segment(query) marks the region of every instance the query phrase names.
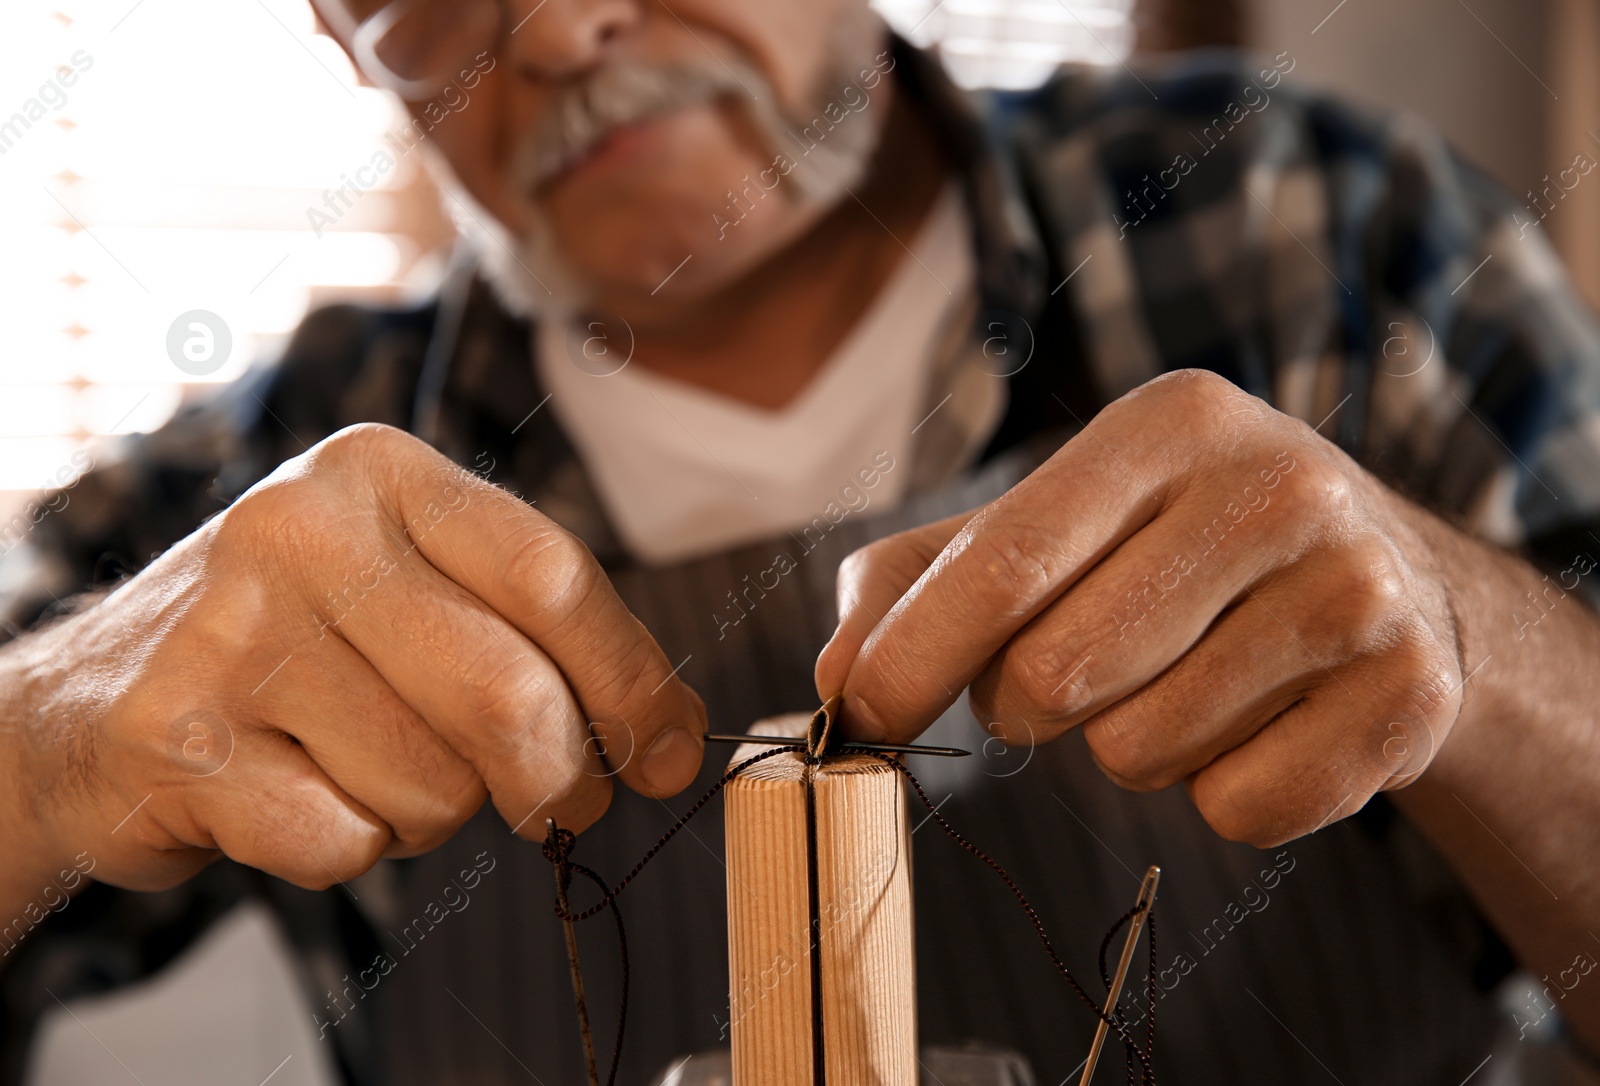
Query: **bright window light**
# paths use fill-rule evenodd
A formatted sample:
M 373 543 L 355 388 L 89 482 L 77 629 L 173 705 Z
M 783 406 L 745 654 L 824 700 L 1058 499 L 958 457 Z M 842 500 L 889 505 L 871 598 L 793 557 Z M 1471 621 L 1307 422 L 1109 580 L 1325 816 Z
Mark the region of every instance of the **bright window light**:
M 219 4 L 203 0 L 118 0 L 64 11 L 33 3 L 8 12 L 0 46 L 0 297 L 6 298 L 9 352 L 0 357 L 0 510 L 16 504 L 66 464 L 73 451 L 100 435 L 154 430 L 203 385 L 234 379 L 259 355 L 275 350 L 309 306 L 333 297 L 388 300 L 432 281 L 445 228 L 416 156 L 403 157 L 337 225 L 315 236 L 306 213 L 369 159 L 406 117 L 386 94 L 360 85 L 336 44 L 318 34 L 306 0 Z M 1111 64 L 1126 57 L 1131 43 L 1130 0 L 874 0 L 887 20 L 917 44 L 934 46 L 963 85 L 1016 88 L 1039 83 L 1064 59 Z M 167 344 L 174 319 L 197 309 L 224 321 L 233 344 L 226 361 L 201 374 L 176 365 Z
M 874 6 L 894 28 L 918 46 L 936 46 L 954 79 L 963 86 L 1026 89 L 1043 83 L 1061 63 L 1115 64 L 1126 60 L 1133 46 L 1132 0 L 872 0 Z
M 315 237 L 306 213 L 381 146 L 384 132 L 405 122 L 398 106 L 384 93 L 360 86 L 337 45 L 318 35 L 306 0 L 221 5 L 199 0 L 125 1 L 58 11 L 32 4 L 10 13 L 0 43 L 0 205 L 4 210 L 0 295 L 6 299 L 10 350 L 0 361 L 0 489 L 11 504 L 55 474 L 76 448 L 100 435 L 153 430 L 205 385 L 236 378 L 261 352 L 275 349 L 309 306 L 333 296 L 390 299 L 437 264 L 410 229 L 430 204 L 417 159 L 402 159 L 337 226 Z M 233 346 L 221 365 L 178 367 L 169 352 L 168 333 L 176 317 L 194 310 L 208 310 L 226 324 Z M 424 217 L 422 236 L 437 238 L 441 220 Z

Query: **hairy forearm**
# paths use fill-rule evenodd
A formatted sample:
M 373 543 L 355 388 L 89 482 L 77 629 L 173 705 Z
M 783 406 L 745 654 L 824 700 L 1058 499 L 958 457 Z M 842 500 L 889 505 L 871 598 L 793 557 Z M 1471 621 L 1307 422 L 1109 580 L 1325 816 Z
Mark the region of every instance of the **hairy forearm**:
M 1416 523 L 1436 554 L 1455 612 L 1466 680 L 1461 715 L 1428 771 L 1394 798 L 1454 866 L 1513 950 L 1590 1053 L 1600 1053 L 1600 896 L 1600 623 L 1580 594 L 1600 575 L 1600 543 L 1547 578 L 1523 562 L 1477 541 L 1422 513 Z
M 65 908 L 72 895 L 85 886 L 95 861 L 86 854 L 75 859 L 58 857 L 46 840 L 37 810 L 36 797 L 60 787 L 61 782 L 43 782 L 32 778 L 26 753 L 34 739 L 39 716 L 50 712 L 42 686 L 48 653 L 38 634 L 0 646 L 0 837 L 5 843 L 0 864 L 0 970 L 51 914 Z

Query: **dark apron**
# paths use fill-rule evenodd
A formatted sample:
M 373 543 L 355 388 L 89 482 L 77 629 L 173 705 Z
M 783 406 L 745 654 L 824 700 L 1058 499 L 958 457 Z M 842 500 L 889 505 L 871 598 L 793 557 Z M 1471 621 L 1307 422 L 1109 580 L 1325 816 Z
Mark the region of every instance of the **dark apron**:
M 926 738 L 982 752 L 965 761 L 910 760 L 944 817 L 1008 868 L 1036 905 L 1065 960 L 1091 991 L 1099 991 L 1095 955 L 1102 932 L 1132 904 L 1146 864 L 1164 867 L 1156 919 L 1157 1070 L 1168 1083 L 1201 1084 L 1340 1082 L 1456 1086 L 1487 1052 L 1496 1016 L 1472 974 L 1483 949 L 1483 926 L 1444 865 L 1386 802 L 1274 851 L 1221 841 L 1200 819 L 1180 786 L 1152 796 L 1119 791 L 1095 769 L 1077 732 L 1031 753 L 989 747 L 962 699 Z M 372 994 L 389 1081 L 402 1086 L 578 1085 L 584 1076 L 550 865 L 488 807 L 450 844 L 399 866 L 396 925 L 378 936 L 392 957 Z M 847 515 L 813 551 L 792 536 L 671 567 L 612 571 L 622 596 L 705 700 L 713 729 L 736 730 L 763 716 L 815 707 L 811 665 L 835 625 L 834 573 L 841 558 L 868 540 L 977 505 L 1000 494 L 1037 462 L 1038 452 L 1002 458 L 957 486 L 916 498 L 890 515 Z M 978 1041 L 1022 1052 L 1043 1084 L 1060 1083 L 1085 1057 L 1096 1020 L 1066 989 L 1004 885 L 928 823 L 914 835 L 920 1038 L 924 1045 Z M 620 897 L 629 933 L 633 989 L 620 1082 L 641 1086 L 684 1055 L 725 1045 L 729 1003 L 721 804 L 716 801 Z M 658 803 L 617 787 L 608 815 L 582 837 L 574 857 L 614 881 L 627 871 L 685 807 L 724 771 L 728 751 L 712 747 L 697 782 L 676 800 Z M 611 922 L 603 917 L 578 925 L 597 1050 L 610 1052 L 620 969 Z M 786 553 L 796 567 L 736 611 L 727 596 L 751 583 L 770 584 L 775 556 Z M 1148 1012 L 1142 949 L 1127 1005 L 1136 1020 Z M 1122 1052 L 1110 1046 L 1097 1079 L 1121 1076 Z M 462 905 L 461 872 L 482 871 Z

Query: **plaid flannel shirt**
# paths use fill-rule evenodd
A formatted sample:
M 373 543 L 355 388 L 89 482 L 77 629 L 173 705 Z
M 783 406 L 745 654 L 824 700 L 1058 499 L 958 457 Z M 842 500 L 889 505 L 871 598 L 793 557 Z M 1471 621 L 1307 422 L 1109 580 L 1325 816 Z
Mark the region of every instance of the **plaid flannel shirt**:
M 1190 366 L 1213 370 L 1283 411 L 1312 423 L 1382 479 L 1472 531 L 1559 571 L 1600 547 L 1600 326 L 1574 295 L 1538 229 L 1526 230 L 1507 196 L 1416 118 L 1371 113 L 1292 85 L 1292 57 L 1261 61 L 1231 53 L 1195 54 L 1156 70 L 1068 69 L 1037 92 L 969 97 L 948 84 L 931 59 L 898 42 L 899 78 L 935 119 L 966 195 L 978 272 L 975 328 L 964 330 L 929 391 L 929 407 L 974 381 L 972 346 L 1000 332 L 1029 363 L 1004 378 L 1005 414 L 978 462 L 1049 430 L 1079 426 L 1109 401 L 1162 373 Z M 419 432 L 450 456 L 516 491 L 583 538 L 607 565 L 627 564 L 581 464 L 548 410 L 527 418 L 539 398 L 528 325 L 504 313 L 466 263 L 452 273 L 438 299 L 412 309 L 326 308 L 307 317 L 281 358 L 179 414 L 158 432 L 105 445 L 82 480 L 0 528 L 0 616 L 13 636 L 81 592 L 137 570 L 287 458 L 348 424 L 376 420 Z M 363 937 L 349 904 L 236 871 L 161 895 L 128 895 L 96 885 L 19 945 L 0 981 L 5 1004 L 5 1081 L 19 1076 L 26 1032 L 46 1005 L 40 977 L 62 996 L 125 982 L 162 964 L 183 945 L 173 930 L 198 925 L 247 892 L 275 895 L 308 956 L 337 960 Z M 932 486 L 973 465 L 940 463 L 941 449 L 963 437 L 931 426 L 916 449 L 920 486 Z M 338 1040 L 346 1071 L 356 1079 L 377 1040 L 347 1025 Z
M 1321 430 L 1388 483 L 1487 539 L 1560 569 L 1591 547 L 1600 502 L 1600 326 L 1572 291 L 1546 241 L 1502 190 L 1415 117 L 1371 113 L 1291 86 L 1292 57 L 1257 63 L 1232 53 L 1196 54 L 1157 72 L 1069 68 L 1039 91 L 967 100 L 912 50 L 900 48 L 902 79 L 935 111 L 966 188 L 979 264 L 979 340 L 1001 332 L 1033 360 L 1009 378 L 1010 408 L 989 454 L 1048 426 L 1080 424 L 1104 404 L 1165 371 L 1207 368 Z M 623 559 L 569 447 L 547 415 L 508 442 L 533 390 L 526 329 L 496 309 L 477 283 L 457 281 L 438 302 L 405 312 L 332 307 L 309 316 L 282 357 L 150 434 L 103 447 L 96 468 L 66 493 L 41 499 L 0 527 L 0 617 L 12 635 L 62 599 L 142 566 L 281 462 L 345 425 L 375 419 L 453 441 L 464 464 L 484 455 L 529 498 L 546 492 L 602 557 Z M 930 390 L 930 407 L 972 377 L 952 366 Z M 439 312 L 458 325 L 458 344 L 435 334 Z M 944 434 L 923 441 L 917 459 L 936 459 Z

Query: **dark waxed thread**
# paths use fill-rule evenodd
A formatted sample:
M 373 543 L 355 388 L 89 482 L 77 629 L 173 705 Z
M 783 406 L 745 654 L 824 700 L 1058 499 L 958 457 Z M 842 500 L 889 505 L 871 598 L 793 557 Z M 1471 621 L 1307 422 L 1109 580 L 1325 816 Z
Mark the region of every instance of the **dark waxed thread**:
M 1093 1001 L 1058 955 L 1040 918 L 1019 886 L 998 862 L 969 842 L 944 819 L 909 769 L 900 760 L 876 751 L 845 744 L 837 754 L 861 754 L 875 758 L 904 775 L 932 819 L 951 840 L 984 863 L 1001 878 L 1026 915 L 1054 967 L 1084 1004 L 1117 1035 L 1124 1045 L 1130 1084 L 1134 1062 L 1138 1062 L 1140 1086 L 1156 1086 L 1152 1062 L 1155 1024 L 1154 1016 L 1155 934 L 1153 909 L 1149 916 L 1149 1022 L 1143 1047 L 1133 1038 L 1119 1009 L 1109 1016 Z M 675 834 L 736 776 L 754 764 L 785 753 L 809 754 L 804 744 L 773 748 L 735 765 L 673 823 L 625 877 L 596 904 L 580 912 L 563 912 L 558 902 L 554 911 L 562 920 L 585 920 L 609 907 L 614 913 L 622 937 L 621 914 L 614 901 Z M 1136 907 L 1118 921 L 1102 942 L 1100 958 L 1102 978 L 1109 982 L 1104 966 L 1104 950 L 1119 928 L 1139 911 Z M 567 856 L 575 837 L 556 852 L 545 846 L 545 857 L 558 864 L 571 863 Z M 628 961 L 625 939 L 620 947 L 624 979 L 624 1015 Z M 622 1043 L 620 1014 L 617 1047 L 611 1072 L 614 1077 Z M 603 888 L 606 883 L 586 867 L 582 871 Z
M 1148 957 L 1147 980 L 1147 1003 L 1146 1050 L 1153 1054 L 1156 1019 L 1156 967 L 1157 963 L 1156 944 L 1156 919 L 1152 903 L 1147 919 Z
M 867 749 L 847 746 L 841 749 L 841 753 L 861 753 L 884 762 L 904 775 L 929 813 L 929 817 L 957 844 L 980 860 L 998 875 L 1010 890 L 1027 916 L 1051 961 L 1072 989 L 1100 1020 L 1104 1021 L 1118 1036 L 1141 1067 L 1141 1082 L 1146 1086 L 1154 1086 L 1155 1080 L 1149 1054 L 1135 1041 L 1118 1016 L 1107 1016 L 1082 987 L 1056 952 L 1038 915 L 1022 890 L 998 862 L 969 842 L 945 820 L 912 773 L 898 759 Z
M 581 921 L 590 918 L 609 906 L 676 833 L 737 775 L 749 766 L 784 753 L 804 752 L 806 747 L 797 745 L 773 748 L 736 765 L 721 778 L 662 835 L 627 875 L 596 904 L 581 912 L 565 914 L 557 906 L 556 915 L 563 920 Z M 547 853 L 546 859 L 555 859 Z
M 1111 941 L 1126 923 L 1135 915 L 1142 910 L 1142 906 L 1136 906 L 1121 916 L 1107 932 L 1101 942 L 1098 954 L 1098 963 L 1102 984 L 1109 990 L 1111 982 L 1108 970 L 1106 957 Z
M 557 829 L 552 840 L 541 845 L 542 854 L 562 872 L 562 877 L 569 879 L 571 871 L 583 874 L 598 886 L 603 896 L 599 903 L 580 913 L 563 910 L 558 899 L 555 910 L 559 919 L 574 922 L 589 918 L 609 908 L 617 926 L 621 972 L 621 994 L 616 1038 L 606 1086 L 614 1086 L 624 1042 L 630 970 L 625 928 L 617 897 L 676 833 L 724 787 L 743 770 L 756 763 L 785 752 L 804 751 L 805 747 L 779 747 L 746 760 L 733 767 L 670 827 L 615 888 L 608 890 L 605 880 L 590 868 L 572 861 L 569 855 L 576 844 L 576 835 L 565 829 Z M 587 1043 L 587 1028 L 583 1032 Z

